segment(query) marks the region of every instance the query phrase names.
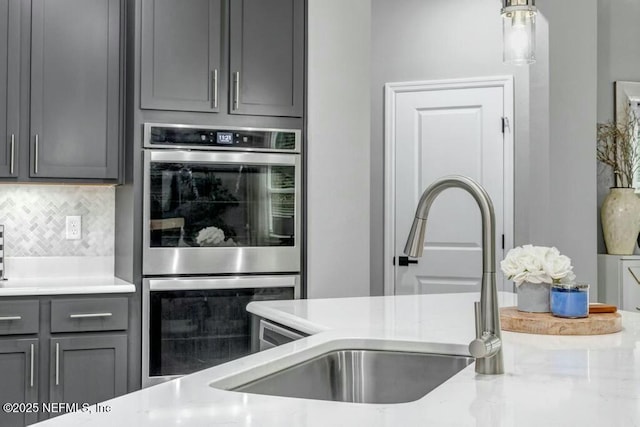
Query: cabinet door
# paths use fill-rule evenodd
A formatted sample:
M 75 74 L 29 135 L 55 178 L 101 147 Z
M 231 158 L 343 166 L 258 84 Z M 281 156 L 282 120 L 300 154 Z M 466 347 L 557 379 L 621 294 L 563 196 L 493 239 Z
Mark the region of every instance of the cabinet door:
M 7 177 L 18 176 L 18 157 L 19 101 L 20 37 L 20 0 L 0 0 L 0 177 Z
M 127 335 L 92 335 L 55 338 L 51 338 L 50 355 L 50 383 L 49 402 L 84 403 L 92 404 L 106 400 L 127 393 Z
M 37 379 L 38 339 L 16 339 L 0 341 L 0 376 L 1 380 L 0 403 L 38 403 Z M 24 410 L 7 413 L 3 409 L 0 413 L 0 425 L 8 427 L 17 426 L 22 426 L 37 422 L 38 411 L 30 412 Z
M 152 109 L 215 112 L 219 111 L 222 72 L 221 67 L 222 15 L 221 0 L 142 0 L 141 90 L 141 109 Z
M 31 176 L 50 178 L 81 178 L 114 179 L 118 177 L 120 96 L 120 0 L 33 0 L 32 10 L 31 83 Z
M 241 114 L 301 117 L 303 112 L 304 36 L 304 2 L 299 0 L 232 0 L 230 4 L 230 92 L 231 114 Z

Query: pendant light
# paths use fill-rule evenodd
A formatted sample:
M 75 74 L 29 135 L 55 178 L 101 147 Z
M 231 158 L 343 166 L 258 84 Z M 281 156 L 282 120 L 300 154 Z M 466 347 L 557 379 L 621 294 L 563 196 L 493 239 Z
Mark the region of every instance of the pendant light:
M 535 4 L 535 0 L 503 0 L 503 6 L 501 13 L 503 20 L 503 61 L 508 64 L 519 65 L 531 64 L 535 62 L 535 19 L 537 11 Z

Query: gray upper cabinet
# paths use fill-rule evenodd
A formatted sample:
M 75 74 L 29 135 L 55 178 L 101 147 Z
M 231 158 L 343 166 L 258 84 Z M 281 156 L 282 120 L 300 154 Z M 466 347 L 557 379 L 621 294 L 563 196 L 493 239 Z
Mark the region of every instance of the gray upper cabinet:
M 222 75 L 222 7 L 221 0 L 143 0 L 142 4 L 141 91 L 141 107 L 145 109 L 216 112 L 220 109 L 220 91 Z
M 297 117 L 302 117 L 304 97 L 304 32 L 305 2 L 301 0 L 155 0 L 141 0 L 141 58 L 140 105 L 142 109 L 207 112 L 226 114 Z
M 86 403 L 92 404 L 103 401 L 127 393 L 127 335 L 97 335 L 95 336 L 76 336 L 51 339 L 50 352 L 50 391 L 49 402 Z
M 0 403 L 38 403 L 38 386 L 37 382 L 38 374 L 37 367 L 38 353 L 38 338 L 31 339 L 18 339 L 0 340 L 0 376 L 2 383 L 0 390 Z M 38 411 L 16 410 L 15 412 L 0 411 L 0 425 L 4 427 L 17 427 L 35 423 L 38 417 Z
M 119 170 L 120 130 L 120 30 L 121 0 L 32 0 L 31 60 L 30 177 L 48 178 L 117 179 Z
M 231 113 L 236 114 L 265 115 L 301 117 L 303 113 L 304 35 L 304 2 L 300 0 L 231 0 L 230 5 L 230 68 L 232 87 L 230 93 Z
M 13 177 L 18 175 L 18 161 L 17 163 L 19 136 L 19 91 L 20 57 L 20 0 L 0 0 L 0 177 Z

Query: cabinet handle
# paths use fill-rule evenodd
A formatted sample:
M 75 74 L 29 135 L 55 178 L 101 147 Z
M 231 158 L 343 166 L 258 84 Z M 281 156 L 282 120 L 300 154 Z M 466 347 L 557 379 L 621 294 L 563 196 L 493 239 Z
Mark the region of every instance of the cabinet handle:
M 212 89 L 213 93 L 212 98 L 213 108 L 216 109 L 218 108 L 218 69 L 214 69 L 212 72 Z
M 236 110 L 239 108 L 240 86 L 240 73 L 238 72 L 234 72 L 234 88 L 233 109 Z
M 56 386 L 59 385 L 59 343 L 56 343 L 56 352 L 55 371 L 55 384 Z
M 35 143 L 34 162 L 34 174 L 38 174 L 39 153 L 39 136 L 37 133 L 35 136 Z
M 13 175 L 14 173 L 14 169 L 15 149 L 15 134 L 11 134 L 10 149 L 10 174 Z
M 111 317 L 113 314 L 109 312 L 104 312 L 106 313 L 97 313 L 77 314 L 70 314 L 69 317 L 72 318 L 92 318 L 107 317 Z
M 3 316 L 5 317 L 0 317 L 0 321 L 7 321 L 20 320 L 23 318 L 20 316 Z
M 33 388 L 34 384 L 34 344 L 31 344 L 30 347 L 30 387 Z
M 628 267 L 628 270 L 629 272 L 636 281 L 636 283 L 640 285 L 640 281 L 639 279 L 634 272 L 633 273 L 632 267 Z

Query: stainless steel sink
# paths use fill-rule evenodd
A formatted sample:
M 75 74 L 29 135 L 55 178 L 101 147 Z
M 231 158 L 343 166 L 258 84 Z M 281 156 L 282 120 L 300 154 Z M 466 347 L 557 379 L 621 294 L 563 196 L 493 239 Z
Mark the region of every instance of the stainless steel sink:
M 346 402 L 377 404 L 402 403 L 414 401 L 421 398 L 474 361 L 472 357 L 402 351 L 346 349 L 332 351 L 297 364 L 231 389 L 235 391 L 267 395 Z

